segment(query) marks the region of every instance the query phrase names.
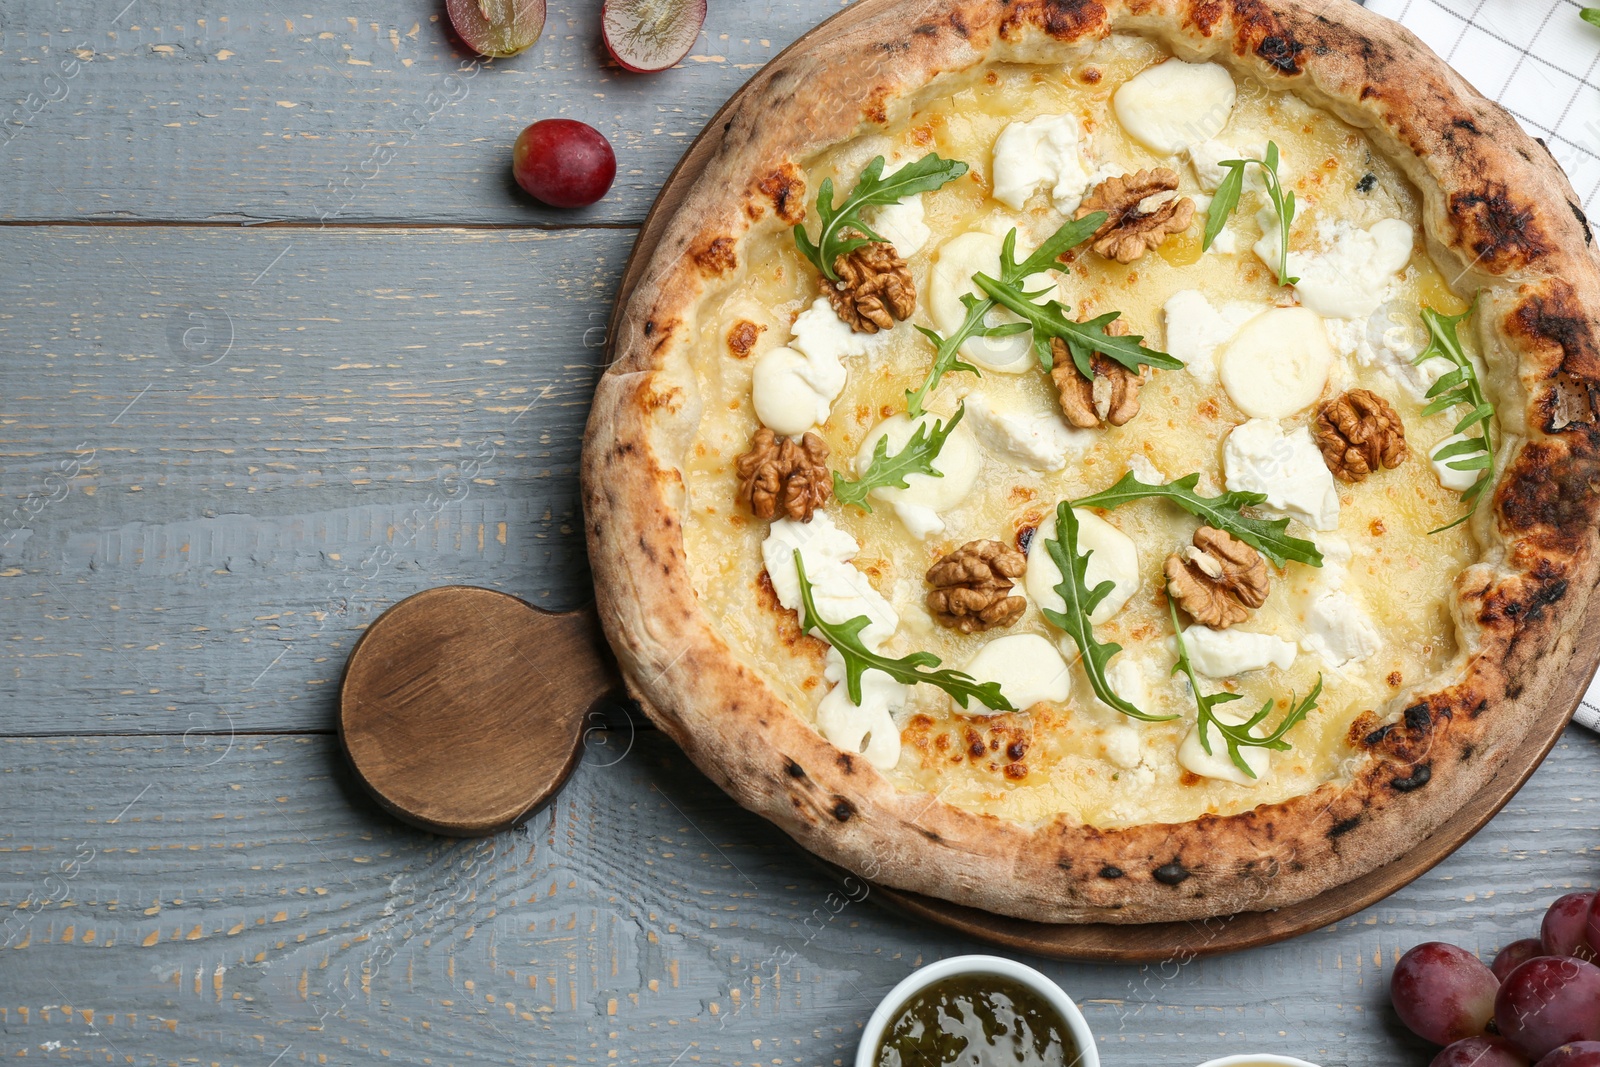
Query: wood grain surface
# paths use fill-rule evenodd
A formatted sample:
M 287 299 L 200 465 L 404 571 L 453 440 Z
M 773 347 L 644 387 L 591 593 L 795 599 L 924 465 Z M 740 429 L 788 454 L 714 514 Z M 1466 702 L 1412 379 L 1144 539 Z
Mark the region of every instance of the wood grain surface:
M 524 830 L 469 843 L 413 832 L 377 810 L 342 762 L 333 730 L 344 656 L 381 610 L 418 590 L 455 581 L 493 587 L 558 610 L 587 599 L 574 465 L 612 295 L 639 220 L 688 139 L 755 67 L 840 5 L 833 0 L 718 1 L 690 60 L 661 75 L 633 79 L 605 65 L 595 42 L 593 0 L 554 4 L 544 40 L 528 55 L 480 71 L 452 103 L 445 80 L 463 73 L 432 0 L 366 0 L 329 7 L 164 0 L 0 0 L 0 154 L 0 637 L 0 1055 L 54 1062 L 168 1064 L 476 1063 L 848 1064 L 857 1030 L 881 994 L 919 962 L 982 946 L 901 918 L 820 869 L 766 824 L 734 808 L 668 744 L 621 708 L 593 731 L 569 787 Z M 1384 969 L 1410 944 L 1441 937 L 1485 951 L 1530 933 L 1553 896 L 1597 881 L 1596 738 L 1572 729 L 1521 795 L 1461 852 L 1395 897 L 1314 935 L 1234 956 L 1133 967 L 1041 964 L 1083 1003 L 1108 1064 L 1184 1067 L 1232 1050 L 1282 1051 L 1334 1066 L 1427 1063 L 1385 1009 Z M 540 212 L 507 187 L 504 157 L 520 125 L 550 113 L 586 118 L 614 140 L 622 168 L 611 198 L 578 216 Z

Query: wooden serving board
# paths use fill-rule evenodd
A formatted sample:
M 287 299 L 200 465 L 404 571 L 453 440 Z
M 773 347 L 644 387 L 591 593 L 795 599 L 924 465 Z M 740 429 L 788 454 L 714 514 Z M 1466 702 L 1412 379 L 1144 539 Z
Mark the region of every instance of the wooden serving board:
M 871 895 L 895 910 L 1009 949 L 1065 960 L 1135 963 L 1193 959 L 1270 944 L 1327 926 L 1382 900 L 1423 875 L 1460 848 L 1504 807 L 1540 766 L 1573 716 L 1600 661 L 1600 598 L 1595 599 L 1575 640 L 1576 653 L 1546 717 L 1536 724 L 1486 787 L 1469 804 L 1399 860 L 1305 902 L 1275 911 L 1246 913 L 1189 922 L 1149 924 L 1047 924 L 1012 918 L 885 886 L 873 886 Z M 749 85 L 734 94 L 714 115 L 670 175 L 645 220 L 619 286 L 608 338 L 615 338 L 617 324 L 666 225 L 719 148 L 725 120 L 749 91 Z M 795 40 L 777 59 L 794 51 L 826 47 L 834 38 L 902 0 L 860 0 Z

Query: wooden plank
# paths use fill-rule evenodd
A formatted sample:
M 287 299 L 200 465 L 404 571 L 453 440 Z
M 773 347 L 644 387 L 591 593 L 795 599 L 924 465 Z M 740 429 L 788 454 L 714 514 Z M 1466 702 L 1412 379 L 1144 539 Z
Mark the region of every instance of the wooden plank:
M 0 702 L 0 734 L 329 729 L 342 662 L 359 631 L 388 604 L 426 587 L 453 582 L 492 586 L 558 610 L 589 598 L 576 480 L 578 455 L 612 293 L 632 236 L 628 231 L 321 231 L 51 227 L 0 229 L 0 259 L 10 270 L 0 314 L 9 357 L 0 366 L 0 595 L 7 699 Z
M 855 1034 L 880 996 L 917 963 L 982 947 L 854 900 L 789 842 L 715 791 L 659 734 L 645 733 L 593 749 L 555 805 L 520 831 L 478 843 L 447 841 L 407 830 L 374 811 L 351 785 L 330 739 L 276 737 L 41 739 L 0 741 L 0 787 L 13 803 L 0 830 L 0 974 L 0 1051 L 118 1062 L 345 1062 L 378 1054 L 399 1062 L 633 1063 L 848 1063 Z M 1186 1065 L 1229 1051 L 1274 1050 L 1339 1065 L 1423 1062 L 1421 1044 L 1403 1036 L 1384 1005 L 1385 971 L 1410 944 L 1440 937 L 1483 952 L 1533 931 L 1546 904 L 1569 887 L 1592 885 L 1591 845 L 1600 829 L 1590 790 L 1600 739 L 1575 729 L 1519 798 L 1464 851 L 1394 898 L 1329 930 L 1240 956 L 1130 968 L 1039 964 L 1082 1002 L 1110 1062 Z
M 699 42 L 679 67 L 656 75 L 632 75 L 610 63 L 598 38 L 598 4 L 590 0 L 553 1 L 543 38 L 524 55 L 479 66 L 447 29 L 440 0 L 358 0 L 325 10 L 228 0 L 207 4 L 200 18 L 192 5 L 143 0 L 117 16 L 122 5 L 76 0 L 60 4 L 0 0 L 0 105 L 0 159 L 17 179 L 0 186 L 0 220 L 410 221 L 559 225 L 638 222 L 677 159 L 716 108 L 763 63 L 839 6 L 834 0 L 793 0 L 713 5 Z M 585 120 L 610 138 L 619 159 L 616 185 L 600 206 L 577 213 L 541 209 L 510 181 L 510 146 L 523 126 L 555 115 Z

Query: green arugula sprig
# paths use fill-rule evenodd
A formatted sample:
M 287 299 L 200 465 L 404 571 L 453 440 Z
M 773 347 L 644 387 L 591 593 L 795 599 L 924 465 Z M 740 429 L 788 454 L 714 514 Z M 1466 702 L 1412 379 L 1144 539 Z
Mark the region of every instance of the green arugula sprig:
M 925 380 L 917 390 L 906 393 L 908 411 L 914 417 L 922 414 L 927 399 L 945 374 L 962 370 L 981 375 L 978 368 L 960 359 L 960 349 L 966 341 L 975 337 L 998 337 L 1015 335 L 1031 328 L 1027 322 L 990 327 L 985 324 L 986 317 L 997 305 L 995 299 L 968 293 L 960 298 L 967 311 L 961 326 L 946 338 L 922 325 L 916 327 L 935 347 L 935 357 Z M 1059 256 L 1090 238 L 1108 216 L 1101 211 L 1081 219 L 1065 223 L 1021 264 L 1002 259 L 1001 281 L 1009 286 L 1019 284 L 1028 277 L 1059 266 Z M 1014 258 L 1016 232 L 1014 228 L 1007 237 L 1005 246 Z
M 965 174 L 969 168 L 964 162 L 944 159 L 933 152 L 901 168 L 884 178 L 885 158 L 877 155 L 863 170 L 850 194 L 836 208 L 832 178 L 823 180 L 815 203 L 821 224 L 818 241 L 812 242 L 803 223 L 796 224 L 793 231 L 797 247 L 829 281 L 839 281 L 835 266 L 838 258 L 866 244 L 885 240 L 868 226 L 860 214 L 866 207 L 894 205 L 907 196 L 935 190 Z
M 1264 159 L 1239 159 L 1222 161 L 1220 165 L 1229 171 L 1217 188 L 1208 212 L 1208 219 L 1203 241 L 1203 251 L 1209 249 L 1236 209 L 1241 196 L 1246 168 L 1254 164 L 1262 169 L 1267 193 L 1278 219 L 1281 245 L 1278 279 L 1281 286 L 1296 285 L 1300 279 L 1288 276 L 1288 259 L 1291 227 L 1296 213 L 1296 199 L 1293 190 L 1284 190 L 1278 172 L 1280 157 L 1276 142 L 1269 142 Z
M 1477 470 L 1483 472 L 1474 484 L 1461 493 L 1461 502 L 1470 508 L 1464 516 L 1429 533 L 1444 532 L 1469 520 L 1475 512 L 1485 490 L 1492 484 L 1494 476 L 1494 449 L 1491 433 L 1491 422 L 1496 414 L 1493 404 L 1487 400 L 1475 368 L 1462 347 L 1458 333 L 1460 324 L 1473 314 L 1477 302 L 1458 316 L 1446 316 L 1427 306 L 1422 307 L 1421 314 L 1430 336 L 1430 345 L 1413 361 L 1419 365 L 1431 358 L 1445 358 L 1455 367 L 1437 380 L 1425 395 L 1431 402 L 1422 410 L 1425 417 L 1459 406 L 1466 406 L 1470 411 L 1455 424 L 1454 434 L 1465 434 L 1474 427 L 1480 427 L 1479 435 L 1455 442 L 1432 453 L 1430 458 L 1442 461 L 1452 470 Z
M 1580 11 L 1580 17 L 1593 25 L 1600 26 L 1600 8 L 1585 8 Z
M 1212 527 L 1228 533 L 1259 551 L 1281 569 L 1291 560 L 1317 567 L 1323 566 L 1323 557 L 1314 542 L 1287 535 L 1288 518 L 1269 520 L 1246 515 L 1241 509 L 1261 505 L 1266 499 L 1264 494 L 1234 491 L 1218 497 L 1207 497 L 1194 492 L 1200 474 L 1194 473 L 1163 485 L 1145 484 L 1130 471 L 1110 488 L 1099 493 L 1073 501 L 1074 507 L 1096 507 L 1110 510 L 1134 501 L 1153 498 L 1169 500 Z
M 1240 695 L 1224 691 L 1210 696 L 1203 694 L 1187 652 L 1177 612 L 1176 601 L 1169 593 L 1168 600 L 1175 630 L 1177 661 L 1172 673 L 1182 672 L 1187 678 L 1196 700 L 1198 711 L 1197 727 L 1200 743 L 1208 756 L 1213 753 L 1209 732 L 1213 728 L 1222 736 L 1232 763 L 1251 779 L 1258 778 L 1240 751 L 1246 747 L 1263 748 L 1278 751 L 1289 751 L 1293 747 L 1285 738 L 1288 732 L 1302 721 L 1315 709 L 1323 687 L 1323 680 L 1320 674 L 1314 687 L 1304 700 L 1296 703 L 1293 694 L 1290 699 L 1294 706 L 1275 730 L 1261 738 L 1251 732 L 1266 719 L 1272 710 L 1274 701 L 1269 699 L 1255 715 L 1239 725 L 1228 725 L 1216 716 L 1214 709 L 1221 704 L 1242 699 Z
M 908 488 L 908 475 L 920 473 L 932 477 L 944 477 L 933 465 L 941 451 L 944 443 L 964 415 L 964 401 L 951 418 L 943 422 L 935 421 L 931 433 L 926 423 L 918 425 L 902 450 L 891 456 L 887 451 L 889 442 L 887 433 L 877 440 L 870 465 L 858 480 L 847 480 L 837 471 L 833 472 L 833 492 L 839 503 L 857 507 L 868 512 L 873 510 L 868 500 L 869 493 L 878 488 Z
M 1111 336 L 1105 328 L 1120 316 L 1120 312 L 1108 312 L 1085 322 L 1078 322 L 1067 315 L 1068 307 L 1057 300 L 1035 303 L 1038 298 L 1054 291 L 1053 287 L 1031 293 L 1023 290 L 1022 284 L 1033 271 L 1022 270 L 1014 261 L 1016 234 L 1014 228 L 1006 238 L 1001 251 L 1001 277 L 996 279 L 981 273 L 974 276 L 974 282 L 991 300 L 1018 315 L 1032 329 L 1034 351 L 1047 373 L 1053 368 L 1052 339 L 1059 338 L 1067 345 L 1075 366 L 1086 379 L 1093 380 L 1092 357 L 1097 351 L 1136 373 L 1142 365 L 1169 370 L 1183 369 L 1184 364 L 1172 356 L 1144 347 L 1140 335 Z M 1084 221 L 1098 217 L 1102 213 L 1096 213 Z
M 862 697 L 862 675 L 869 669 L 878 670 L 905 684 L 927 683 L 942 689 L 958 702 L 963 709 L 967 708 L 969 699 L 976 699 L 992 711 L 1016 711 L 1003 694 L 998 682 L 980 683 L 964 672 L 949 669 L 930 671 L 922 669 L 938 667 L 942 661 L 934 653 L 919 651 L 898 659 L 892 659 L 868 649 L 858 635 L 872 622 L 865 614 L 835 625 L 822 619 L 815 605 L 812 587 L 806 575 L 801 550 L 794 551 L 794 560 L 802 598 L 801 628 L 803 632 L 815 631 L 842 656 L 845 665 L 847 690 L 853 703 L 860 705 Z
M 1070 504 L 1064 501 L 1057 505 L 1056 538 L 1046 539 L 1046 548 L 1063 577 L 1054 590 L 1061 596 L 1067 610 L 1063 613 L 1049 608 L 1042 609 L 1046 619 L 1070 636 L 1079 650 L 1084 668 L 1096 696 L 1107 705 L 1131 717 L 1148 722 L 1169 721 L 1177 716 L 1154 716 L 1142 711 L 1115 693 L 1106 675 L 1110 660 L 1122 649 L 1117 643 L 1101 643 L 1095 639 L 1090 617 L 1094 610 L 1113 591 L 1115 583 L 1108 580 L 1089 590 L 1086 583 L 1087 565 L 1093 551 L 1078 554 L 1079 523 Z

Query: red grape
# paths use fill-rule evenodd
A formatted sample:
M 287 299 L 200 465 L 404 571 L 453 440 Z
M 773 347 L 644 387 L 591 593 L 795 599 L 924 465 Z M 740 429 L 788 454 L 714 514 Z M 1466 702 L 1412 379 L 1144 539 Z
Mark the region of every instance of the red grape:
M 1600 893 L 1597 893 L 1592 903 L 1587 920 L 1587 940 L 1591 947 L 1600 950 Z
M 1540 956 L 1521 965 L 1509 974 L 1496 996 L 1494 1017 L 1501 1035 L 1536 1061 L 1557 1047 L 1570 1042 L 1600 1040 L 1600 966 L 1570 957 Z
M 1452 1044 L 1440 1051 L 1431 1062 L 1430 1067 L 1529 1067 L 1528 1059 L 1503 1040 L 1491 1037 L 1472 1037 Z
M 1406 953 L 1395 968 L 1391 983 L 1391 1000 L 1402 1021 L 1418 1036 L 1442 1046 L 1483 1034 L 1494 1013 L 1498 982 L 1489 968 L 1473 955 L 1458 947 L 1438 942 L 1429 942 L 1415 947 Z
M 600 200 L 610 188 L 616 172 L 616 159 L 609 142 L 598 131 L 584 123 L 566 119 L 546 119 L 528 126 L 516 140 L 513 151 L 513 174 L 518 184 L 531 195 L 548 205 L 563 208 L 585 207 Z
M 546 0 L 446 0 L 446 9 L 452 25 L 464 42 L 480 54 L 492 57 L 508 57 L 525 49 L 537 41 L 542 32 L 546 17 Z
M 1587 941 L 1588 922 L 1595 896 L 1591 891 L 1568 894 L 1558 899 L 1547 911 L 1541 927 L 1541 938 L 1545 955 L 1558 956 L 1571 956 L 1590 961 L 1595 960 L 1595 953 Z
M 1541 939 L 1530 938 L 1513 942 L 1502 949 L 1491 964 L 1491 969 L 1497 978 L 1503 982 L 1507 975 L 1518 966 L 1530 959 L 1545 954 Z
M 602 11 L 602 27 L 605 44 L 612 57 L 624 68 L 637 72 L 655 72 L 671 67 L 682 59 L 696 42 L 706 14 L 706 0 L 605 0 Z
M 1538 1067 L 1600 1067 L 1600 1042 L 1592 1041 L 1582 1041 L 1561 1046 L 1552 1051 L 1539 1061 Z

